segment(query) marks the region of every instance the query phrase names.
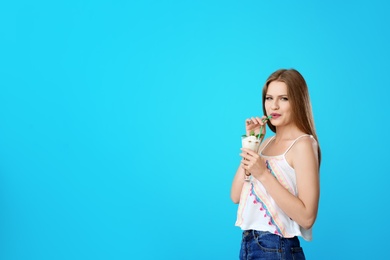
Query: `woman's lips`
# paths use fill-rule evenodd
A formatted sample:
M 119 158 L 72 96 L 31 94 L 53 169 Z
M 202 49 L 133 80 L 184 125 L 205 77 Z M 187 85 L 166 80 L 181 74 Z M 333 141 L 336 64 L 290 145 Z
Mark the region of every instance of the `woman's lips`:
M 276 113 L 272 113 L 271 115 L 273 120 L 274 119 L 275 119 L 281 116 L 281 115 Z

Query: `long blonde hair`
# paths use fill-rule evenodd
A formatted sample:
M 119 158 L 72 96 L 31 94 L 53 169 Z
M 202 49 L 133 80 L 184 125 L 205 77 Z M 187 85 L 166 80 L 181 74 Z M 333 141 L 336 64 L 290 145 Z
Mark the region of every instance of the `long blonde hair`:
M 321 161 L 321 152 L 318 139 L 316 132 L 308 88 L 305 80 L 301 74 L 297 70 L 293 69 L 280 69 L 271 74 L 266 81 L 262 93 L 263 113 L 266 114 L 265 105 L 265 99 L 269 84 L 273 81 L 277 81 L 284 82 L 287 86 L 287 94 L 291 105 L 292 111 L 293 120 L 299 129 L 303 132 L 309 134 L 313 136 L 317 142 L 318 146 L 318 154 L 319 164 Z M 272 132 L 276 132 L 276 128 L 268 121 L 267 123 Z

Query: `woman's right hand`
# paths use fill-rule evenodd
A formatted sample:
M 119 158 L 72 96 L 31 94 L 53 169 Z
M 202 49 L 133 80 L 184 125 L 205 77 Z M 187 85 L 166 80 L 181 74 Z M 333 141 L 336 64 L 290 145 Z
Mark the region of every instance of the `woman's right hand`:
M 256 136 L 258 135 L 260 131 L 260 127 L 265 125 L 267 123 L 262 121 L 268 117 L 264 116 L 260 118 L 258 117 L 252 117 L 248 119 L 247 118 L 245 122 L 246 128 L 246 135 L 249 136 L 253 131 Z M 266 127 L 263 127 L 263 136 L 265 135 Z

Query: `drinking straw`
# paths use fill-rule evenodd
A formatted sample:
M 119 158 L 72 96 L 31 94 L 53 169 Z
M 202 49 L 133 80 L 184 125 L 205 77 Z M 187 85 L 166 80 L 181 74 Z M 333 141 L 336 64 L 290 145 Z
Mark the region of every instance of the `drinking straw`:
M 262 135 L 263 125 L 261 125 L 260 130 L 260 132 L 258 136 L 258 141 L 260 139 L 263 134 Z M 262 120 L 263 124 L 264 123 L 268 120 L 272 118 L 272 115 L 271 115 L 267 117 L 263 119 Z

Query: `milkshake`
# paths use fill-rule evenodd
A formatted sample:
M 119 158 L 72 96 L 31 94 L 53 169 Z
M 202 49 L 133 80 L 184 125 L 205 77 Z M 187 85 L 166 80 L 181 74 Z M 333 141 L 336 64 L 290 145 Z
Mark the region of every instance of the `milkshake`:
M 243 137 L 242 140 L 242 148 L 250 149 L 251 150 L 257 153 L 260 146 L 260 141 L 256 136 L 252 135 L 251 136 Z
M 262 140 L 263 134 L 263 124 L 260 128 L 260 132 L 256 137 L 255 134 L 252 130 L 250 136 L 245 136 L 247 135 L 242 136 L 242 148 L 250 149 L 251 150 L 257 153 L 258 153 L 259 148 Z M 245 170 L 245 181 L 250 181 L 250 176 L 251 174 Z M 262 122 L 264 123 L 271 118 L 272 118 L 272 116 L 268 116 L 268 117 L 263 119 Z

